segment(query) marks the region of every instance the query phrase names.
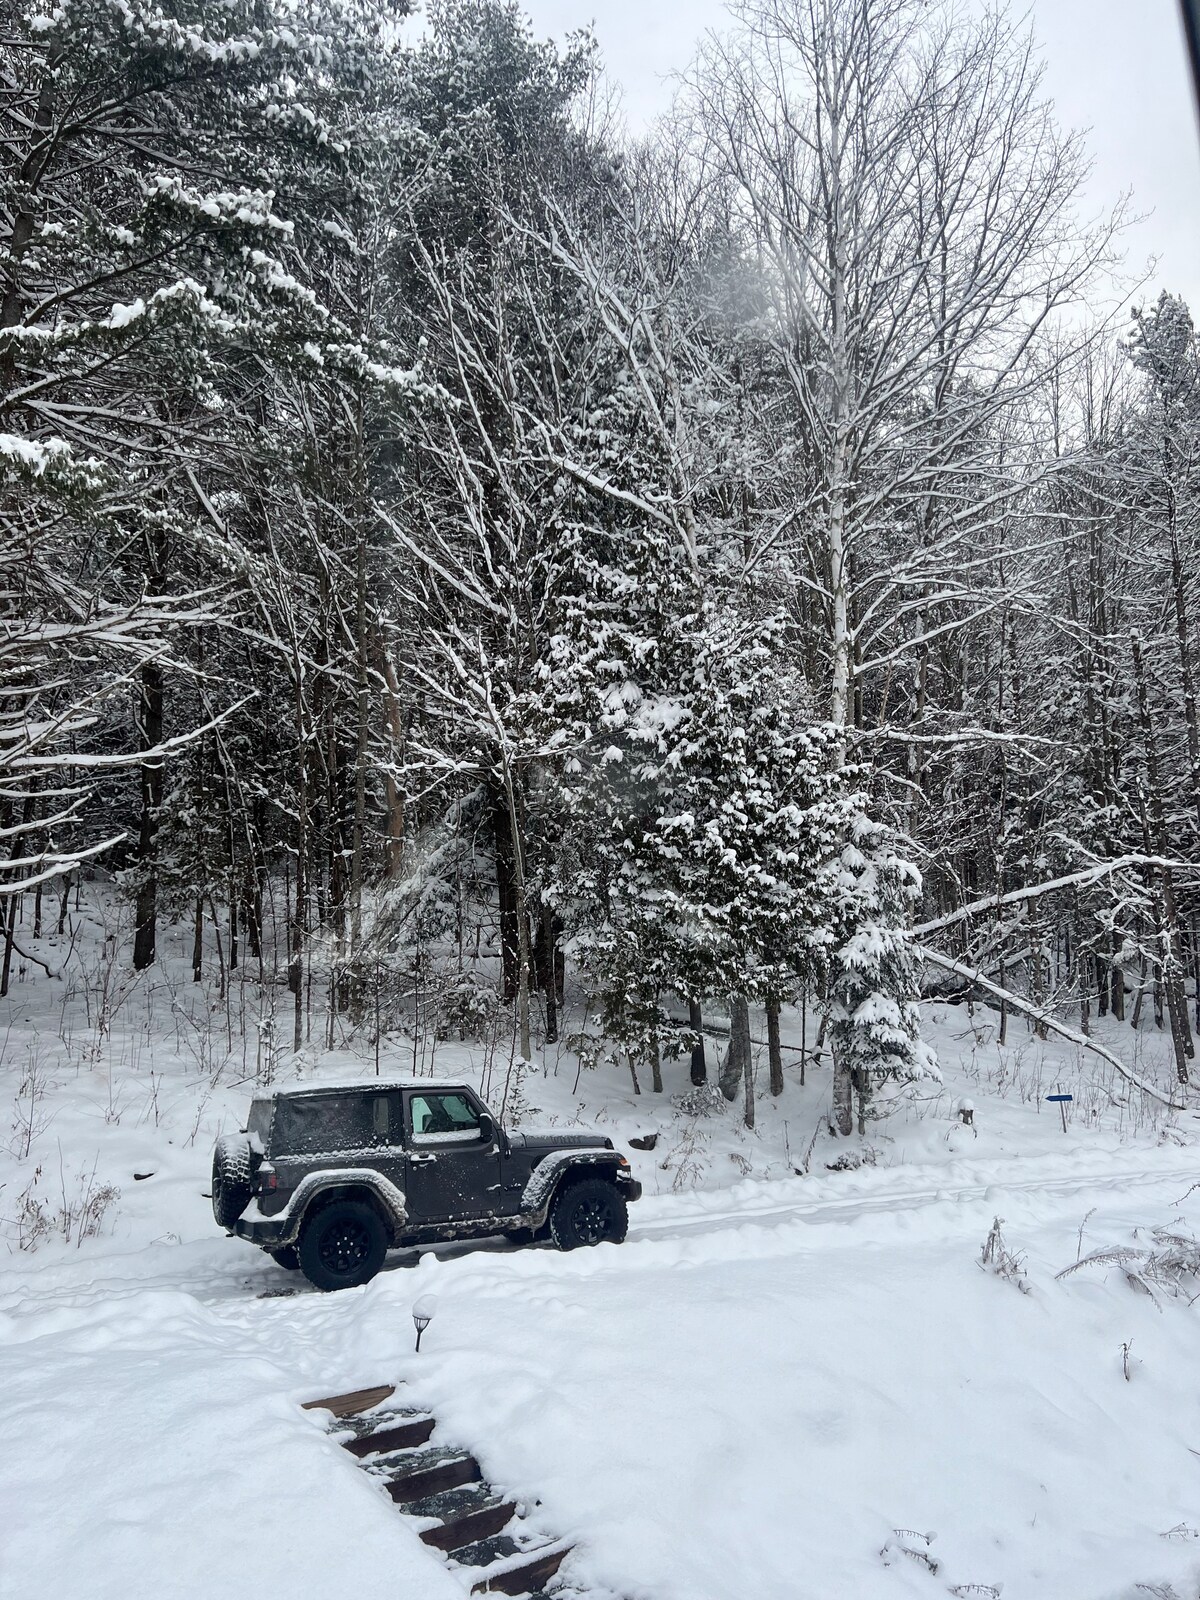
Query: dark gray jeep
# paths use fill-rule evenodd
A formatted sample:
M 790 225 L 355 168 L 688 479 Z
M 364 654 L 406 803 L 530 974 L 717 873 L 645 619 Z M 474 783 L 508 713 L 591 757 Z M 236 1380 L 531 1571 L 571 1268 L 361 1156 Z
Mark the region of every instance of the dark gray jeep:
M 389 1249 L 500 1234 L 522 1243 L 548 1237 L 561 1250 L 626 1238 L 627 1204 L 642 1194 L 624 1158 L 605 1137 L 566 1133 L 508 1133 L 470 1087 L 458 1084 L 372 1082 L 365 1085 L 284 1090 L 254 1097 L 245 1131 L 219 1140 L 213 1160 L 212 1205 L 219 1226 L 261 1247 L 285 1268 L 301 1270 L 318 1289 L 333 1290 L 363 1284 L 378 1272 Z

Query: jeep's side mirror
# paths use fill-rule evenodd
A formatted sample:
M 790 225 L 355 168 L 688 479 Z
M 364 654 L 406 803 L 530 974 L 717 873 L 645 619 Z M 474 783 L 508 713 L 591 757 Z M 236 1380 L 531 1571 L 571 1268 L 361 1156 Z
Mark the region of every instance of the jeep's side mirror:
M 482 1143 L 490 1144 L 495 1141 L 496 1133 L 494 1121 L 489 1113 L 481 1113 L 479 1119 L 479 1126 Z

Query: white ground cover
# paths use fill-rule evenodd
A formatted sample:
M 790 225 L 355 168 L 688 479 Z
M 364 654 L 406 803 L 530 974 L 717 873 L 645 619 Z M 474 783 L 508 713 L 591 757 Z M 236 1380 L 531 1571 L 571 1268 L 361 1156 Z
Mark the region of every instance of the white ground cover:
M 1140 1293 L 1117 1264 L 1054 1276 L 1088 1252 L 1200 1220 L 1195 1115 L 1163 1113 L 1070 1050 L 1032 1040 L 1019 1023 L 1001 1049 L 991 1016 L 950 1008 L 929 1019 L 948 1084 L 869 1129 L 874 1165 L 830 1172 L 840 1146 L 819 1131 L 828 1103 L 827 1069 L 801 1087 L 793 1064 L 781 1102 L 761 1096 L 752 1135 L 731 1111 L 697 1120 L 670 1104 L 686 1084 L 686 1063 L 666 1064 L 667 1096 L 640 1095 L 612 1068 L 579 1074 L 569 1050 L 550 1051 L 516 1098 L 537 1106 L 527 1122 L 598 1126 L 617 1140 L 657 1131 L 654 1152 L 629 1151 L 647 1188 L 625 1245 L 574 1254 L 459 1247 L 390 1268 L 364 1290 L 324 1297 L 214 1227 L 206 1198 L 212 1138 L 244 1116 L 255 1059 L 239 1030 L 270 1003 L 250 985 L 236 994 L 234 1017 L 170 965 L 136 985 L 118 979 L 102 1027 L 95 994 L 105 975 L 97 946 L 89 985 L 33 977 L 15 986 L 0 1040 L 0 1595 L 6 1600 L 191 1600 L 264 1589 L 300 1600 L 346 1595 L 438 1600 L 464 1590 L 300 1400 L 388 1380 L 437 1412 L 442 1438 L 474 1448 L 490 1478 L 532 1506 L 547 1532 L 578 1541 L 569 1573 L 592 1593 L 641 1600 L 881 1600 L 1003 1588 L 1005 1600 L 1132 1600 L 1200 1591 L 1200 1403 L 1195 1382 L 1198 1284 Z M 455 1043 L 417 1051 L 417 1067 L 483 1084 L 498 1106 L 508 1072 L 504 1054 Z M 374 1075 L 373 1045 L 280 1062 L 281 1079 Z M 997 1214 L 1028 1291 L 979 1267 L 980 1246 Z M 1104 1037 L 1142 1070 L 1167 1079 L 1159 1038 L 1110 1027 Z M 431 1291 L 439 1302 L 419 1358 L 412 1353 L 411 1303 Z M 412 1069 L 412 1045 L 395 1039 L 380 1049 L 385 1073 Z M 1067 1133 L 1044 1095 L 1060 1085 L 1077 1095 Z M 975 1102 L 975 1130 L 954 1115 L 964 1094 Z

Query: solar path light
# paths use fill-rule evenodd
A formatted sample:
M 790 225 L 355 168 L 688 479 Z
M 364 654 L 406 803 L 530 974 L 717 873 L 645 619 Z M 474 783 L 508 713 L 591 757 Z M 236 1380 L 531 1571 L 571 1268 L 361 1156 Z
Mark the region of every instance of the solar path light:
M 419 1298 L 412 1307 L 412 1317 L 416 1333 L 416 1352 L 420 1351 L 422 1335 L 432 1319 L 436 1308 L 436 1297 L 430 1293 Z

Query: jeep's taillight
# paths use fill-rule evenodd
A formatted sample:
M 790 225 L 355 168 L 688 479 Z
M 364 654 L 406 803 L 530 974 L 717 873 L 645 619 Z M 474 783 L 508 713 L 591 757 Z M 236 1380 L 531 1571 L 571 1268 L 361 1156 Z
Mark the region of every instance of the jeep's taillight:
M 259 1167 L 256 1176 L 256 1187 L 258 1193 L 269 1193 L 275 1191 L 277 1187 L 277 1176 L 275 1170 L 270 1164 L 263 1162 Z

